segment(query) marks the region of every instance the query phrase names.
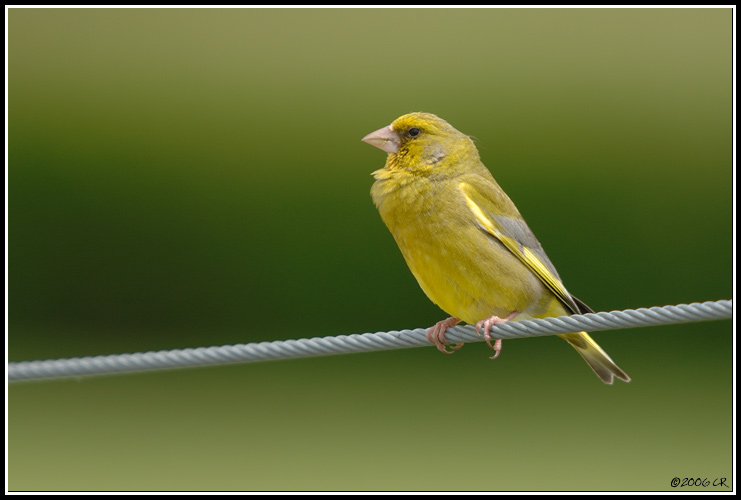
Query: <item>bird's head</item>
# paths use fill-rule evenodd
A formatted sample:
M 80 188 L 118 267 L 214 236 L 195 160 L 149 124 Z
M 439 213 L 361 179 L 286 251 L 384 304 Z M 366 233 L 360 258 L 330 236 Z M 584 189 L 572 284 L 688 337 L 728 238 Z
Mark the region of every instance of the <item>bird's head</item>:
M 404 115 L 396 119 L 389 125 L 367 135 L 361 140 L 389 153 L 386 168 L 394 168 L 420 172 L 430 172 L 444 170 L 446 174 L 453 174 L 456 168 L 463 160 L 478 159 L 478 153 L 472 139 L 457 130 L 444 120 L 433 114 L 417 112 Z

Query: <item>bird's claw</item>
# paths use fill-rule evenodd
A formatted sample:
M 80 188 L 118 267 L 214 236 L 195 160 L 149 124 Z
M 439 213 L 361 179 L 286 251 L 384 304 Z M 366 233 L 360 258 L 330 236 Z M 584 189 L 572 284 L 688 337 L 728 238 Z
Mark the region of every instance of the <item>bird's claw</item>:
M 445 331 L 450 327 L 454 326 L 461 321 L 457 318 L 451 317 L 447 319 L 440 321 L 428 330 L 426 336 L 428 340 L 436 346 L 439 351 L 445 354 L 452 354 L 463 346 L 463 343 L 458 343 L 454 346 L 446 345 L 445 336 Z M 451 350 L 447 350 L 448 347 Z
M 479 329 L 483 329 L 483 336 L 487 344 L 496 353 L 489 359 L 496 359 L 499 355 L 502 349 L 502 339 L 495 339 L 494 344 L 491 341 L 492 339 L 490 331 L 491 327 L 496 324 L 508 321 L 518 314 L 517 311 L 514 311 L 505 318 L 500 318 L 497 316 L 493 316 L 484 320 L 477 322 L 475 328 L 476 334 L 480 336 Z

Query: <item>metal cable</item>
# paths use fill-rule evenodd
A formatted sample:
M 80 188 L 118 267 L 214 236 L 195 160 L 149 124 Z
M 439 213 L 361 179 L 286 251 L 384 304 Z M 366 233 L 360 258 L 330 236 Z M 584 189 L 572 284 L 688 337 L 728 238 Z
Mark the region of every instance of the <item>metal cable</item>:
M 8 382 L 14 381 L 154 370 L 183 367 L 270 360 L 426 346 L 431 345 L 426 337 L 426 327 L 420 329 L 321 337 L 316 338 L 169 350 L 129 354 L 121 354 L 39 361 L 14 362 L 8 363 Z M 732 299 L 706 302 L 627 310 L 508 322 L 494 325 L 491 330 L 492 338 L 508 339 L 551 335 L 579 331 L 597 331 L 732 318 Z M 450 342 L 476 342 L 482 340 L 470 325 L 448 328 L 445 339 Z

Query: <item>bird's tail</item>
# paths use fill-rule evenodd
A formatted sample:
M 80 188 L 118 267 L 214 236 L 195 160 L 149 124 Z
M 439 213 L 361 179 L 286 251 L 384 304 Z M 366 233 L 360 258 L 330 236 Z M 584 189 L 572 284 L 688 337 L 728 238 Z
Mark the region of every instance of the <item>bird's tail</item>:
M 584 359 L 605 384 L 613 384 L 613 377 L 616 377 L 626 382 L 630 382 L 630 377 L 617 366 L 613 361 L 586 332 L 580 332 L 557 335 L 571 344 Z

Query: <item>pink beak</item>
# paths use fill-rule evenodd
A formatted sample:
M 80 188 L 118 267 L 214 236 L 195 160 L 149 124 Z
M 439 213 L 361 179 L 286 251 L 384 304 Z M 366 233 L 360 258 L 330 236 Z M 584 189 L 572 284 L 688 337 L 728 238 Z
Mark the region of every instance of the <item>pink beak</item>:
M 390 125 L 373 132 L 367 135 L 363 138 L 361 140 L 388 153 L 397 153 L 399 146 L 399 139 L 397 134 L 392 130 Z

